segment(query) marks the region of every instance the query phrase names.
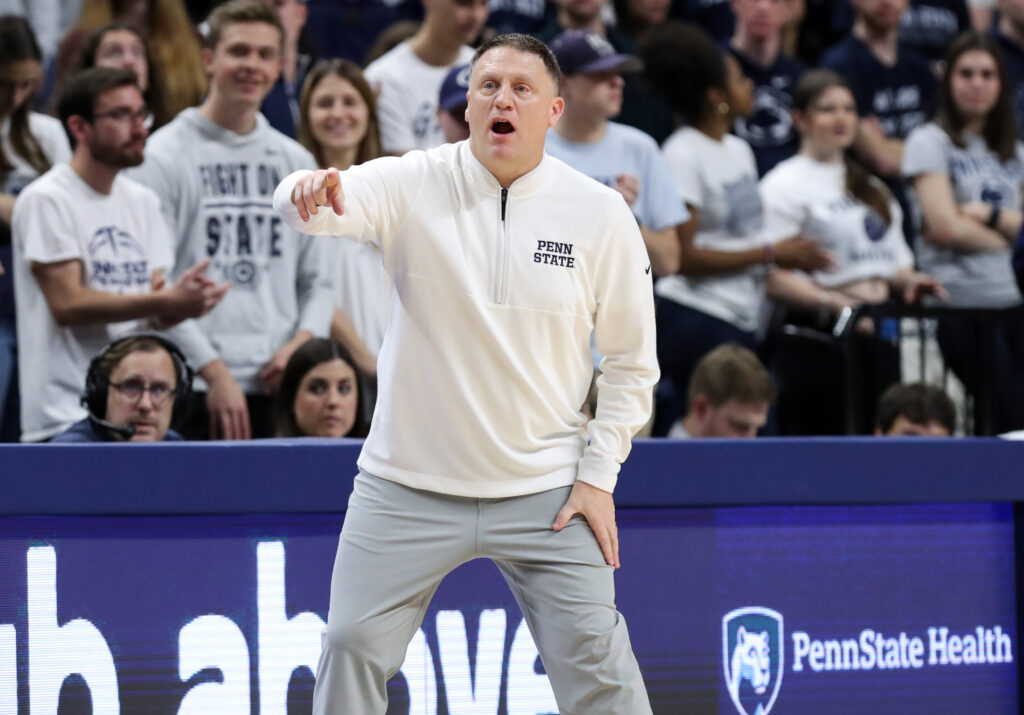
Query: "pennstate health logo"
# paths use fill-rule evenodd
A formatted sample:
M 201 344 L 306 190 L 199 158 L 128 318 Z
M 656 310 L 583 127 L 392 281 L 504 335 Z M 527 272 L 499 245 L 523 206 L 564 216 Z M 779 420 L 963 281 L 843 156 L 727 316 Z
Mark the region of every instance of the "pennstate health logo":
M 768 715 L 773 707 L 781 686 L 784 664 L 784 631 L 782 614 L 770 609 L 756 606 L 736 609 L 726 614 L 722 619 L 724 675 L 730 698 L 740 715 Z

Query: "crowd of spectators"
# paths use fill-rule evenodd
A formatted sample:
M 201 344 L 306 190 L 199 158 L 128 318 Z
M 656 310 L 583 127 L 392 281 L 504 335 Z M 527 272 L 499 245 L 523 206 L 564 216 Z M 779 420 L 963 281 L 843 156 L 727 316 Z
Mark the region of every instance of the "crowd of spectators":
M 364 436 L 372 418 L 378 356 L 396 303 L 385 260 L 373 244 L 300 235 L 283 224 L 270 203 L 279 181 L 297 168 L 340 168 L 466 138 L 465 101 L 473 45 L 497 32 L 526 32 L 548 43 L 560 63 L 565 114 L 548 135 L 546 152 L 623 195 L 640 227 L 654 273 L 661 380 L 649 434 L 673 437 L 840 434 L 853 427 L 857 433 L 951 435 L 970 417 L 933 386 L 902 384 L 900 320 L 859 315 L 866 306 L 914 305 L 958 309 L 935 314 L 938 351 L 968 393 L 993 406 L 998 432 L 1024 428 L 1024 224 L 1024 0 L 683 0 L 360 0 L 230 0 L 224 3 L 175 0 L 0 1 L 0 441 L 239 439 L 279 436 Z M 846 394 L 844 365 L 858 365 L 858 392 Z

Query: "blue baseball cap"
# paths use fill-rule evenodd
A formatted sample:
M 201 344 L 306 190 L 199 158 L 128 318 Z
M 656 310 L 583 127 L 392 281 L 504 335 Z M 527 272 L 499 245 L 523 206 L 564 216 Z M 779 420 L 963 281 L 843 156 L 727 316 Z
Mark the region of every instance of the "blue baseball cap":
M 617 53 L 615 49 L 603 35 L 592 31 L 578 30 L 566 30 L 553 39 L 549 46 L 556 58 L 562 71 L 566 76 L 581 73 L 594 73 L 615 70 L 622 72 L 630 72 L 642 70 L 642 65 L 639 59 L 631 55 Z
M 442 83 L 439 94 L 439 108 L 444 111 L 449 111 L 467 103 L 466 95 L 469 87 L 470 65 L 466 64 L 453 67 L 448 73 Z

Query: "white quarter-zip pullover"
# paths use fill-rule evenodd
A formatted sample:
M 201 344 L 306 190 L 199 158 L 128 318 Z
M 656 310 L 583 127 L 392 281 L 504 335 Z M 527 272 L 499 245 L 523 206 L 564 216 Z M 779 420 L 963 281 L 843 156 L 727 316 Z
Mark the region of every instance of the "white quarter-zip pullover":
M 341 173 L 346 206 L 341 217 L 326 206 L 304 223 L 289 199 L 296 181 L 307 172 L 294 172 L 278 186 L 273 203 L 289 225 L 306 233 L 349 237 L 380 244 L 386 269 L 396 287 L 389 327 L 378 360 L 379 390 L 373 423 L 358 463 L 367 472 L 414 488 L 467 497 L 498 498 L 534 493 L 582 481 L 612 492 L 633 434 L 647 421 L 658 374 L 650 265 L 639 229 L 621 195 L 548 156 L 533 170 L 504 189 L 464 142 L 372 161 Z M 582 406 L 592 378 L 589 339 L 592 330 L 603 359 L 596 418 L 585 427 Z

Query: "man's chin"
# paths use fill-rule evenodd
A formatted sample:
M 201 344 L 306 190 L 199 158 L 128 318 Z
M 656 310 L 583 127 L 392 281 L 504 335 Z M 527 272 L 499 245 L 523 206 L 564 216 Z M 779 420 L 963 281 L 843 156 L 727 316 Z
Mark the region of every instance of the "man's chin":
M 132 436 L 130 441 L 137 442 L 155 442 L 159 439 L 156 427 L 151 425 L 134 425 L 136 431 Z

